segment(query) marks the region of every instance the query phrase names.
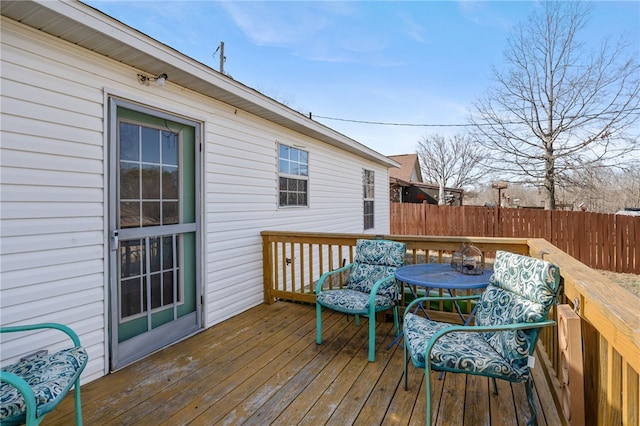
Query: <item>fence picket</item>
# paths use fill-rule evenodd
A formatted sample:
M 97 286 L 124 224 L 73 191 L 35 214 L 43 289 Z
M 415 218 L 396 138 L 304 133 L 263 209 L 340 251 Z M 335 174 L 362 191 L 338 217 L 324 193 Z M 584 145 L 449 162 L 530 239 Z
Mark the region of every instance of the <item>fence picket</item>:
M 640 217 L 625 216 L 592 212 L 530 209 L 520 209 L 474 206 L 441 206 L 425 204 L 403 203 L 391 203 L 391 234 L 408 235 L 457 236 L 536 238 L 543 238 L 591 268 L 620 272 L 640 274 Z

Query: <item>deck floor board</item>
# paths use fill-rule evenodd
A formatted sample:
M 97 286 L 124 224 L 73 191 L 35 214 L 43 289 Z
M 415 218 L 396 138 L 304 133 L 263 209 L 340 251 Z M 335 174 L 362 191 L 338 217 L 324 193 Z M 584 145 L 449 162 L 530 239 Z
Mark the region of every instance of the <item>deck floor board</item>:
M 402 348 L 390 344 L 394 337 L 393 323 L 379 322 L 376 332 L 376 363 L 368 363 L 368 324 L 365 317 L 358 327 L 343 314 L 323 311 L 323 344 L 315 344 L 315 306 L 277 301 L 274 305 L 260 305 L 120 370 L 82 386 L 84 425 L 269 425 L 421 425 L 425 423 L 424 372 L 409 365 L 408 390 L 404 390 Z M 432 373 L 434 425 L 524 425 L 529 415 L 524 385 L 498 381 L 499 395 L 492 395 L 489 379 L 448 373 L 440 381 L 436 373 Z M 536 404 L 538 408 L 539 425 L 553 425 L 559 422 L 555 407 L 548 407 L 549 395 L 545 386 L 536 386 Z M 45 419 L 43 426 L 73 424 L 73 396 L 69 395 L 56 410 Z

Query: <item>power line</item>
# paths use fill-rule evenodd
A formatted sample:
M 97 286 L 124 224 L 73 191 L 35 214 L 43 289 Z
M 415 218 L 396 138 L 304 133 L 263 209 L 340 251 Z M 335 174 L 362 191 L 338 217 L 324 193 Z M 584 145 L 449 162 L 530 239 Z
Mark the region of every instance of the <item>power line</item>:
M 332 120 L 337 121 L 349 122 L 361 124 L 371 124 L 375 125 L 396 126 L 419 127 L 465 127 L 478 126 L 471 124 L 428 124 L 406 123 L 399 123 L 383 122 L 360 120 L 348 119 L 315 115 L 310 114 L 310 118 L 316 118 Z
M 421 127 L 471 127 L 492 126 L 496 123 L 481 123 L 473 124 L 469 123 L 457 124 L 432 124 L 410 123 L 403 123 L 385 122 L 361 120 L 349 119 L 323 116 L 319 115 L 313 115 L 310 111 L 309 116 L 311 119 L 316 118 L 361 124 L 365 124 L 389 126 Z M 500 125 L 509 124 L 522 124 L 521 121 L 506 122 L 501 122 Z M 600 114 L 586 114 L 584 118 L 592 118 L 597 116 Z M 627 112 L 633 112 L 640 111 L 640 108 L 630 108 Z M 622 111 L 611 111 L 606 114 L 617 114 Z M 566 117 L 569 118 L 577 118 L 575 117 Z

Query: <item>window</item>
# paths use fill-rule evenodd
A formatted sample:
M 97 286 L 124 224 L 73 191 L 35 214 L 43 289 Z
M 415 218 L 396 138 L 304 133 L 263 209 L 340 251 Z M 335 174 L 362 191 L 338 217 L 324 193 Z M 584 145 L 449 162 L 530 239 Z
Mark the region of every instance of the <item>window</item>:
M 364 228 L 365 230 L 374 228 L 374 172 L 370 170 L 363 170 L 363 178 L 364 216 Z
M 278 144 L 279 170 L 279 206 L 308 206 L 308 152 L 291 147 Z

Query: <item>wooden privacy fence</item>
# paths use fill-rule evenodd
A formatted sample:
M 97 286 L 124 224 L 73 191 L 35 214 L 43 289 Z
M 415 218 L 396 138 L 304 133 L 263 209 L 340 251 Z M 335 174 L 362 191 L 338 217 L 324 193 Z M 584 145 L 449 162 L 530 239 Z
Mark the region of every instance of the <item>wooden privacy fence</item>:
M 591 268 L 618 272 L 640 274 L 640 217 L 577 211 L 542 210 L 473 206 L 440 206 L 425 204 L 403 203 L 391 203 L 391 234 L 402 235 L 422 235 L 445 236 L 538 238 L 544 239 Z

